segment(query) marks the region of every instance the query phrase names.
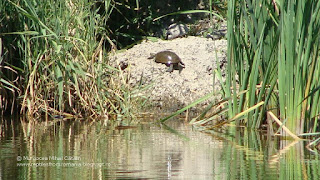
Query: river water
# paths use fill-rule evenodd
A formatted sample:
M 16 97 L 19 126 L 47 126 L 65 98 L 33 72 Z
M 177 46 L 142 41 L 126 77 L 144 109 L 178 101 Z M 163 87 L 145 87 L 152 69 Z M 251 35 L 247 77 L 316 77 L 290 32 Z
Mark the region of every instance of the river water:
M 185 122 L 176 119 L 170 120 L 164 125 L 156 123 L 141 123 L 136 126 L 128 128 L 118 128 L 114 126 L 106 126 L 100 121 L 53 121 L 47 122 L 31 121 L 27 122 L 15 119 L 1 120 L 0 137 L 0 180 L 5 179 L 220 179 L 320 179 L 320 159 L 317 151 L 305 148 L 306 141 L 287 141 L 265 135 L 256 131 L 249 131 L 244 129 L 236 130 L 222 130 L 218 132 L 202 133 Z

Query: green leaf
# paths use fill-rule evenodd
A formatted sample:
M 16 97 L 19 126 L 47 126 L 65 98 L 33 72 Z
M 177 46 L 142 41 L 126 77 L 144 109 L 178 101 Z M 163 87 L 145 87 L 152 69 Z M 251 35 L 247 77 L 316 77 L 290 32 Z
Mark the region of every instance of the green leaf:
M 55 73 L 58 86 L 59 102 L 59 106 L 60 110 L 62 110 L 63 96 L 63 75 L 58 62 L 58 64 L 55 68 Z
M 1 83 L 8 85 L 3 87 L 5 87 L 5 88 L 13 92 L 14 90 L 12 88 L 17 89 L 15 90 L 20 90 L 18 88 L 9 82 L 2 78 L 0 78 L 0 82 L 3 82 Z M 13 87 L 11 88 L 9 87 Z
M 208 99 L 214 95 L 213 91 L 212 93 L 210 93 L 205 96 L 200 98 L 189 105 L 185 107 L 170 115 L 160 120 L 158 120 L 162 123 L 175 116 L 194 106 Z
M 206 10 L 187 10 L 185 11 L 180 11 L 171 13 L 164 15 L 161 16 L 154 19 L 152 20 L 155 21 L 156 21 L 164 17 L 172 15 L 188 14 L 199 13 L 206 13 L 210 14 L 210 11 Z M 212 14 L 216 16 L 222 20 L 224 20 L 223 17 L 222 17 L 216 13 L 212 12 Z
M 20 32 L 16 32 L 4 33 L 0 33 L 0 35 L 39 35 L 39 32 L 35 31 L 24 31 Z

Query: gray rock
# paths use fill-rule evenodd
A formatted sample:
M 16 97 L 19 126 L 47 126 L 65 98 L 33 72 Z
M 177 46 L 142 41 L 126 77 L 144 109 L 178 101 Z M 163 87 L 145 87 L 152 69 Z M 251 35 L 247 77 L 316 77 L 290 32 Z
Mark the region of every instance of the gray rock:
M 189 30 L 187 26 L 184 24 L 179 24 L 173 23 L 175 24 L 172 24 L 168 27 L 166 35 L 167 37 L 165 38 L 169 40 L 174 39 L 178 37 L 181 37 L 187 34 Z

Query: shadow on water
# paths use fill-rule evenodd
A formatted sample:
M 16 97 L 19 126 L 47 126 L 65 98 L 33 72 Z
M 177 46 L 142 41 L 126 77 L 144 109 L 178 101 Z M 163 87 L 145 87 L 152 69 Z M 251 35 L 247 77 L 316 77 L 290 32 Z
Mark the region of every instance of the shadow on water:
M 318 179 L 320 175 L 320 162 L 318 152 L 311 152 L 305 149 L 305 141 L 294 141 L 282 140 L 262 134 L 256 131 L 250 131 L 243 129 L 227 129 L 216 132 L 212 131 L 208 133 L 200 132 L 184 122 L 174 119 L 167 121 L 167 125 L 144 123 L 128 128 L 118 128 L 114 126 L 104 126 L 102 122 L 63 120 L 47 122 L 31 121 L 27 122 L 16 119 L 1 120 L 0 137 L 0 179 L 54 179 L 58 178 L 65 179 L 96 179 L 100 178 L 119 179 L 280 179 Z

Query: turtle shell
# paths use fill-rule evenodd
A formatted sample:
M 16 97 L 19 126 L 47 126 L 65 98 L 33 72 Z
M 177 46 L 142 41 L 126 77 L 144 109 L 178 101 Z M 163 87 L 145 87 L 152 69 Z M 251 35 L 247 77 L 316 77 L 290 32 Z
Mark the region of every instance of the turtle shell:
M 155 59 L 155 62 L 159 63 L 163 63 L 168 65 L 173 64 L 177 64 L 181 62 L 181 60 L 178 55 L 173 52 L 169 51 L 161 51 L 154 55 Z

